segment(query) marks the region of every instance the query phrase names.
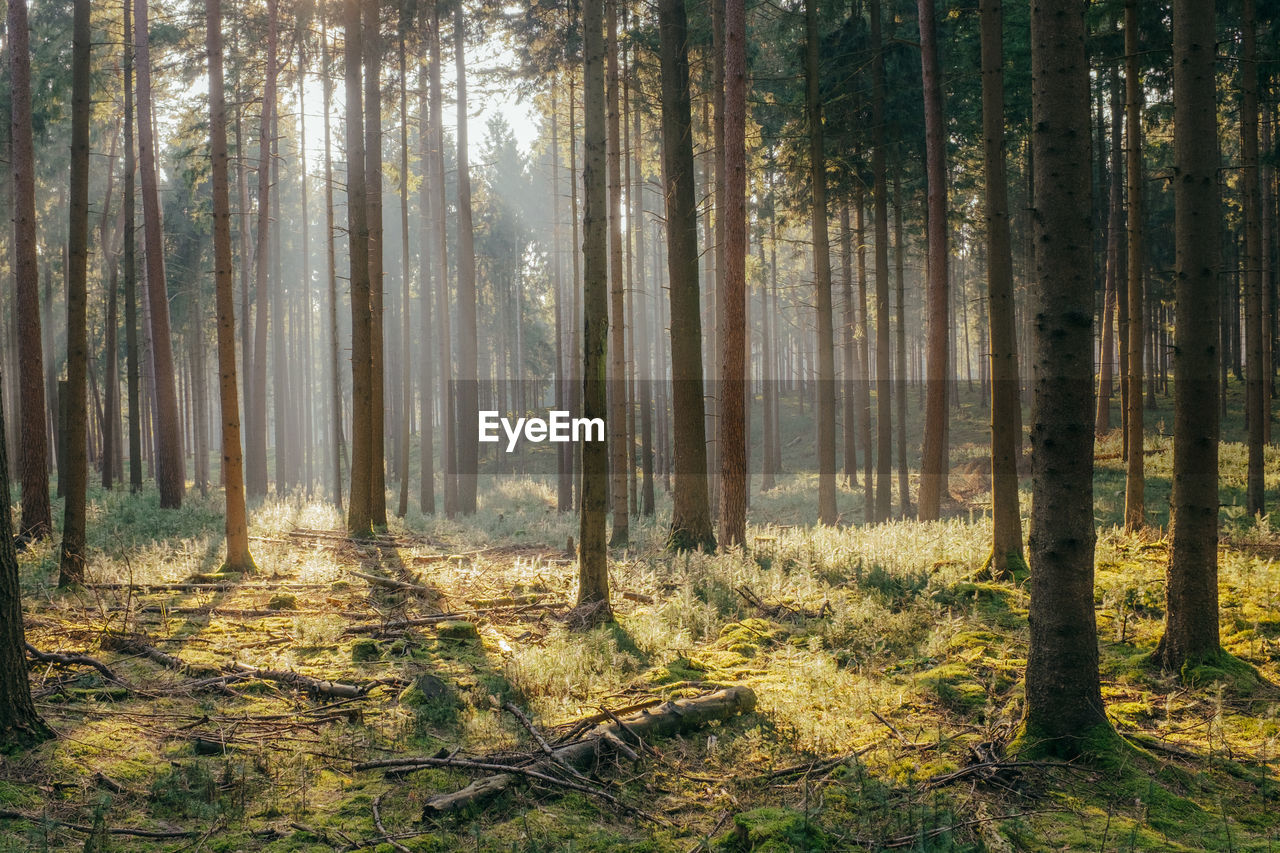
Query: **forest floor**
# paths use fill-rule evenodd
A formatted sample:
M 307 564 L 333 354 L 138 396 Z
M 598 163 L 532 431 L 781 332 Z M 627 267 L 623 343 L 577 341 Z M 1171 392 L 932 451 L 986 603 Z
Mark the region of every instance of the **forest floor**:
M 346 541 L 338 513 L 321 501 L 270 501 L 254 508 L 251 523 L 257 574 L 220 575 L 220 498 L 192 498 L 177 514 L 159 511 L 154 493 L 91 495 L 91 584 L 58 592 L 55 547 L 45 542 L 21 555 L 29 642 L 39 650 L 88 654 L 108 664 L 117 681 L 89 667 L 35 663 L 32 680 L 39 708 L 59 737 L 25 755 L 0 757 L 0 851 L 602 850 L 691 851 L 877 850 L 1280 850 L 1280 532 L 1240 512 L 1244 459 L 1241 445 L 1224 444 L 1221 621 L 1225 648 L 1256 669 L 1201 670 L 1185 685 L 1146 664 L 1161 631 L 1167 540 L 1161 527 L 1130 537 L 1116 530 L 1123 488 L 1117 435 L 1098 444 L 1097 607 L 1104 695 L 1110 717 L 1130 746 L 1092 764 L 1028 763 L 1004 753 L 1022 715 L 1028 596 L 1025 584 L 981 579 L 989 542 L 980 411 L 967 407 L 954 427 L 953 501 L 947 521 L 814 529 L 815 479 L 792 473 L 770 494 L 752 496 L 751 548 L 707 556 L 664 553 L 664 519 L 632 523 L 632 547 L 611 562 L 616 623 L 588 631 L 570 631 L 561 618 L 572 604 L 575 567 L 564 546 L 576 523 L 556 513 L 549 484 L 514 476 L 493 480 L 476 517 L 457 522 L 411 514 L 374 542 Z M 599 711 L 706 693 L 727 685 L 748 685 L 759 699 L 755 711 L 673 739 L 658 739 L 600 761 L 588 786 L 621 802 L 535 780 L 465 812 L 423 820 L 425 802 L 485 774 L 438 767 L 395 776 L 354 769 L 358 762 L 399 756 L 500 757 L 540 749 L 504 702 L 524 710 L 550 741 Z M 286 679 L 216 679 L 241 664 L 359 687 L 357 696 L 317 695 Z M 1152 520 L 1166 523 L 1170 446 L 1154 429 L 1148 460 Z M 118 635 L 138 636 L 186 666 L 185 672 L 119 645 Z M 459 619 L 396 629 L 395 620 L 469 610 Z M 861 519 L 861 489 L 841 489 L 845 519 Z M 807 428 L 805 417 L 792 411 L 793 435 Z

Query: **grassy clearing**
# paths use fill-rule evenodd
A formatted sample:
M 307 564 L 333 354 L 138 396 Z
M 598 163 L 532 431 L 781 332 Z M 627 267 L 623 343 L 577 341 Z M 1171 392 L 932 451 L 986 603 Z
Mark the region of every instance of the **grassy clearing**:
M 1166 542 L 1159 527 L 1133 537 L 1116 531 L 1113 488 L 1122 476 L 1111 437 L 1099 445 L 1097 601 L 1104 686 L 1110 716 L 1129 744 L 1094 766 L 965 769 L 1000 756 L 1021 717 L 1028 595 L 1019 585 L 978 580 L 989 537 L 980 472 L 962 468 L 951 519 L 822 530 L 810 527 L 816 486 L 811 475 L 792 473 L 773 494 L 753 496 L 752 517 L 775 522 L 750 529 L 751 550 L 675 557 L 662 551 L 665 516 L 632 526 L 633 547 L 611 563 L 617 623 L 585 633 L 568 632 L 556 617 L 573 598 L 574 564 L 563 549 L 577 522 L 556 514 L 550 485 L 534 479 L 500 479 L 476 518 L 460 523 L 411 515 L 392 526 L 395 542 L 380 546 L 296 533 L 342 526 L 331 507 L 301 500 L 262 503 L 251 514 L 257 576 L 213 576 L 221 560 L 218 501 L 192 499 L 180 513 L 161 513 L 153 495 L 92 495 L 92 581 L 137 586 L 56 591 L 56 552 L 47 542 L 22 555 L 30 640 L 42 649 L 83 650 L 107 660 L 138 692 L 125 691 L 99 677 L 37 667 L 32 677 L 42 711 L 61 737 L 26 756 L 0 759 L 0 808 L 88 825 L 99 811 L 111 828 L 196 829 L 200 840 L 108 839 L 114 850 L 392 850 L 374 824 L 372 805 L 409 850 L 843 850 L 1270 850 L 1280 845 L 1280 695 L 1280 538 L 1265 520 L 1244 519 L 1230 505 L 1244 459 L 1236 446 L 1224 445 L 1224 532 L 1220 588 L 1224 647 L 1264 679 L 1210 671 L 1191 689 L 1147 667 L 1161 629 Z M 356 761 L 393 755 L 535 749 L 524 729 L 493 702 L 515 701 L 552 735 L 582 716 L 656 697 L 687 697 L 727 683 L 750 685 L 760 699 L 755 713 L 656 747 L 641 769 L 622 764 L 598 768 L 617 796 L 669 821 L 661 826 L 625 817 L 579 795 L 522 787 L 472 814 L 420 824 L 425 798 L 464 786 L 471 776 L 435 769 L 396 780 L 350 770 Z M 189 677 L 99 646 L 114 631 L 144 632 L 163 651 L 210 672 L 236 662 L 351 683 L 382 682 L 360 701 L 315 700 L 279 684 L 249 681 L 229 696 L 185 690 Z M 348 625 L 487 606 L 504 599 L 552 605 L 374 636 L 344 634 Z M 0 851 L 84 850 L 85 836 L 53 824 L 0 821 Z M 977 453 L 981 424 L 959 422 L 956 466 Z M 1168 475 L 1168 443 L 1159 439 L 1148 463 L 1155 484 Z M 354 572 L 411 582 L 427 589 L 408 592 L 374 585 Z M 841 490 L 845 518 L 861 518 L 860 489 Z M 220 588 L 156 591 L 144 585 L 194 580 Z M 1153 518 L 1162 519 L 1159 486 L 1151 486 Z

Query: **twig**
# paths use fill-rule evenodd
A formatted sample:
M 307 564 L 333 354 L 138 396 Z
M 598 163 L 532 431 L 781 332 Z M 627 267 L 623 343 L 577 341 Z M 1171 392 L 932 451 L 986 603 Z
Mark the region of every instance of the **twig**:
M 25 644 L 27 652 L 38 661 L 66 666 L 81 665 L 92 667 L 109 680 L 132 691 L 135 689 L 104 663 L 94 658 L 81 654 L 54 652 L 44 652 L 38 649 L 29 642 Z
M 0 820 L 23 820 L 35 823 L 42 823 L 59 826 L 78 832 L 91 834 L 95 831 L 94 827 L 64 821 L 38 815 L 31 815 L 16 811 L 0 810 Z M 196 837 L 197 833 L 191 830 L 146 830 L 122 828 L 107 828 L 108 834 L 155 839 L 167 839 Z
M 586 781 L 585 777 L 558 755 L 542 734 L 536 728 L 528 716 L 512 702 L 506 701 L 503 705 L 521 724 L 529 733 L 541 749 L 551 760 L 577 778 Z
M 402 853 L 412 853 L 409 849 L 395 840 L 387 830 L 382 821 L 380 811 L 380 803 L 387 792 L 384 791 L 377 796 L 372 804 L 372 812 L 376 828 L 382 833 L 384 838 L 393 848 Z

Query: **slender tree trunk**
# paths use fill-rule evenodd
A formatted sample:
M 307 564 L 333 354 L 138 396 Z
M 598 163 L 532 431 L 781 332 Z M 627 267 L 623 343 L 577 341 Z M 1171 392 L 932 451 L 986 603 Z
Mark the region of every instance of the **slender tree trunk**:
M 11 95 L 11 174 L 14 211 L 13 265 L 15 274 L 19 358 L 20 420 L 22 508 L 19 536 L 36 540 L 51 534 L 52 526 L 49 486 L 48 435 L 46 429 L 46 398 L 44 384 L 44 362 L 35 219 L 35 165 L 32 130 L 31 73 L 27 8 L 26 0 L 9 0 L 7 21 Z
M 843 367 L 842 397 L 843 409 L 843 470 L 845 481 L 851 489 L 858 486 L 857 431 L 857 405 L 861 367 L 858 360 L 857 337 L 857 315 L 853 274 L 853 235 L 849 206 L 847 202 L 841 204 L 840 221 L 841 265 L 843 289 L 843 315 L 842 319 Z
M 119 461 L 115 451 L 119 441 L 120 418 L 118 342 L 119 309 L 118 304 L 118 271 L 119 253 L 116 242 L 119 235 L 120 223 L 110 226 L 119 126 L 113 132 L 107 171 L 107 184 L 99 228 L 99 241 L 107 296 L 106 325 L 104 332 L 105 373 L 104 380 L 104 415 L 102 423 L 102 483 L 104 489 L 111 489 L 120 475 Z
M 91 32 L 89 0 L 75 0 L 73 5 L 72 112 L 67 283 L 67 434 L 65 439 L 66 457 L 61 460 L 66 472 L 66 497 L 59 565 L 59 586 L 81 583 L 84 579 L 87 488 L 88 477 L 86 396 L 87 392 L 88 345 L 87 319 L 89 138 L 91 83 Z
M 812 186 L 811 215 L 813 235 L 816 339 L 818 368 L 818 424 L 817 449 L 819 474 L 818 519 L 821 525 L 837 524 L 835 472 L 835 398 L 833 314 L 826 191 L 826 166 L 823 138 L 821 105 L 819 93 L 820 53 L 816 0 L 806 0 L 805 10 L 806 28 L 806 111 L 809 133 L 810 177 Z
M 425 514 L 434 515 L 436 511 L 435 488 L 434 378 L 431 369 L 433 328 L 433 302 L 437 275 L 441 284 L 445 279 L 445 271 L 439 268 L 438 247 L 433 250 L 433 209 L 435 194 L 438 189 L 434 184 L 434 154 L 431 118 L 432 105 L 428 97 L 429 75 L 425 54 L 420 63 L 419 138 L 419 153 L 421 176 L 419 200 L 420 214 L 420 292 L 422 319 L 420 402 L 421 439 L 420 444 L 421 481 L 419 499 L 421 511 Z M 445 362 L 439 362 L 438 367 L 443 378 L 446 370 Z M 424 24 L 429 21 L 423 8 Z
M 636 230 L 636 251 L 637 273 L 635 286 L 639 290 L 640 310 L 637 316 L 637 334 L 643 348 L 642 369 L 639 373 L 641 451 L 641 466 L 642 476 L 640 513 L 646 517 L 653 517 L 655 512 L 653 426 L 653 348 L 660 345 L 660 336 L 655 337 L 650 330 L 651 312 L 646 283 L 645 262 L 645 221 L 643 157 L 642 112 L 638 103 L 633 111 L 635 147 L 635 168 L 636 172 L 634 214 Z
M 471 186 L 467 137 L 467 105 L 465 83 L 465 36 L 462 5 L 455 7 L 454 23 L 455 57 L 457 85 L 458 213 L 458 362 L 460 374 L 457 399 L 458 463 L 458 509 L 465 515 L 475 514 L 477 504 L 478 424 L 476 271 L 473 238 Z
M 873 87 L 872 100 L 874 203 L 876 297 L 876 385 L 877 407 L 877 460 L 875 510 L 872 518 L 876 521 L 888 520 L 891 513 L 892 422 L 890 360 L 887 176 L 886 172 L 885 85 L 884 45 L 882 41 L 881 0 L 870 0 Z M 945 410 L 945 383 L 943 392 Z
M 1142 121 L 1143 93 L 1139 72 L 1138 0 L 1125 0 L 1125 39 L 1126 121 L 1127 132 L 1126 175 L 1128 196 L 1127 225 L 1128 278 L 1127 287 L 1129 330 L 1128 383 L 1126 429 L 1128 433 L 1125 502 L 1125 528 L 1134 531 L 1144 527 L 1144 501 L 1145 479 L 1144 464 L 1143 349 L 1146 338 L 1144 292 L 1145 263 L 1143 250 L 1144 222 L 1142 146 L 1143 140 Z
M 298 168 L 302 233 L 302 276 L 303 344 L 304 388 L 300 401 L 303 410 L 303 480 L 307 497 L 311 497 L 314 484 L 315 429 L 315 410 L 316 390 L 314 378 L 315 360 L 313 353 L 314 339 L 310 236 L 311 213 L 308 198 L 309 183 L 306 126 L 306 72 L 308 65 L 305 51 L 306 39 L 298 39 L 298 131 L 299 135 Z M 326 66 L 324 73 L 329 74 Z
M 896 163 L 893 190 L 894 200 L 895 296 L 897 307 L 897 329 L 894 374 L 894 384 L 900 390 L 895 398 L 897 418 L 898 473 L 901 518 L 908 518 L 911 514 L 909 475 L 907 463 L 907 390 L 909 386 L 906 361 L 905 255 L 906 251 L 903 221 L 903 207 L 901 193 L 901 163 Z M 943 446 L 947 442 L 944 429 Z
M 1220 656 L 1217 583 L 1219 411 L 1215 405 L 1206 405 L 1219 394 L 1217 331 L 1220 317 L 1219 292 L 1221 216 L 1218 177 L 1214 31 L 1203 24 L 1214 19 L 1214 0 L 1175 0 L 1173 9 L 1174 121 L 1174 166 L 1180 179 L 1175 182 L 1176 310 L 1174 360 L 1174 446 L 1170 554 L 1167 572 L 1167 606 L 1165 632 L 1156 652 L 1166 671 L 1182 672 L 1186 666 Z
M 234 305 L 234 274 L 232 254 L 225 97 L 224 93 L 221 0 L 206 0 L 206 44 L 208 57 L 214 234 L 215 292 L 221 423 L 221 464 L 226 503 L 225 524 L 227 555 L 222 570 L 252 572 L 255 567 L 249 550 L 238 402 Z
M 991 374 L 991 463 L 993 534 L 991 574 L 999 579 L 1024 566 L 1022 533 L 1019 506 L 1017 465 L 1021 452 L 1022 431 L 1007 179 L 1003 66 L 1003 9 L 1001 0 L 981 0 L 981 32 L 985 197 Z
M 124 129 L 125 159 L 122 206 L 124 218 L 122 258 L 125 298 L 127 400 L 129 427 L 130 482 L 131 492 L 136 493 L 142 489 L 142 456 L 137 291 L 135 215 L 135 191 L 136 151 L 134 135 L 132 0 L 123 0 L 124 38 Z
M 1246 507 L 1250 515 L 1265 514 L 1264 445 L 1264 423 L 1269 417 L 1265 392 L 1268 368 L 1264 363 L 1263 281 L 1262 270 L 1261 192 L 1258 124 L 1259 108 L 1256 5 L 1255 0 L 1242 0 L 1243 12 L 1241 27 L 1241 139 L 1245 242 L 1244 274 L 1245 278 L 1246 372 L 1247 472 Z
M 448 241 L 446 215 L 447 208 L 442 114 L 443 104 L 441 79 L 442 69 L 439 33 L 439 3 L 432 3 L 431 24 L 427 34 L 430 57 L 430 136 L 432 148 L 431 181 L 434 188 L 432 213 L 433 227 L 437 242 L 437 314 L 439 325 L 438 344 L 439 348 L 441 413 L 442 432 L 441 439 L 442 467 L 444 471 L 444 502 L 446 516 L 452 518 L 458 511 L 458 447 L 455 436 L 457 426 L 455 389 L 451 377 L 450 367 L 454 364 L 451 337 L 448 279 Z
M 619 108 L 619 78 L 617 32 L 617 0 L 605 0 L 607 133 L 609 268 L 611 324 L 610 328 L 609 405 L 610 435 L 610 484 L 612 527 L 610 547 L 626 547 L 629 537 L 628 496 L 628 435 L 626 418 L 625 297 L 621 219 L 622 212 L 621 143 Z
M 1124 275 L 1125 257 L 1122 237 L 1125 225 L 1123 219 L 1123 174 L 1121 151 L 1123 118 L 1117 70 L 1113 65 L 1111 97 L 1111 165 L 1107 185 L 1109 189 L 1107 222 L 1106 269 L 1104 289 L 1104 323 L 1101 339 L 1100 372 L 1095 431 L 1100 436 L 1111 430 L 1111 403 L 1113 394 L 1116 350 L 1116 324 L 1120 323 L 1119 294 Z
M 410 289 L 408 196 L 409 171 L 408 140 L 407 80 L 405 41 L 405 29 L 402 23 L 398 45 L 400 128 L 400 185 L 401 275 L 402 291 L 400 308 L 401 314 L 401 357 L 402 407 L 399 427 L 399 450 L 397 465 L 400 487 L 396 516 L 403 518 L 408 510 L 410 421 L 413 401 L 410 311 L 411 294 Z M 431 455 L 428 448 L 425 458 Z
M 747 372 L 746 263 L 746 160 L 745 141 L 746 95 L 745 0 L 727 0 L 724 15 L 724 143 L 724 209 L 718 213 L 724 223 L 724 285 L 719 301 L 724 306 L 721 336 L 720 471 L 722 491 L 720 522 L 720 541 L 727 546 L 745 543 L 748 478 L 746 408 Z M 832 425 L 832 466 L 831 501 L 834 505 L 834 421 Z M 828 304 L 830 296 L 828 268 Z
M 1085 45 L 1084 3 L 1073 0 L 1043 0 L 1032 8 L 1031 27 L 1036 208 L 1034 212 L 1038 293 L 1034 342 L 1035 376 L 1032 418 L 1033 501 L 1030 546 L 1031 561 L 1030 644 L 1026 682 L 1026 738 L 1047 753 L 1068 757 L 1084 751 L 1100 729 L 1110 729 L 1101 700 L 1093 587 L 1095 530 L 1093 515 L 1093 404 L 1092 335 L 1093 297 L 1089 139 L 1079 130 L 1089 125 L 1089 69 Z
M 858 347 L 860 378 L 857 401 L 859 428 L 863 441 L 864 477 L 864 520 L 868 523 L 875 521 L 873 451 L 871 404 L 870 326 L 867 297 L 867 276 L 865 230 L 865 201 L 863 188 L 859 184 L 855 198 L 858 283 L 857 307 L 858 311 Z
M 325 186 L 324 198 L 326 225 L 326 252 L 329 350 L 329 397 L 330 401 L 329 422 L 332 482 L 331 501 L 342 512 L 342 452 L 344 444 L 342 424 L 342 389 L 339 354 L 338 311 L 333 186 L 330 116 L 332 97 L 332 84 L 329 72 L 329 40 L 326 15 L 321 15 L 322 66 L 324 71 L 321 75 L 322 88 Z
M 369 536 L 372 531 L 371 498 L 373 447 L 371 407 L 373 402 L 371 287 L 370 281 L 368 208 L 365 183 L 364 116 L 361 65 L 363 46 L 360 0 L 344 0 L 343 6 L 345 35 L 344 56 L 346 115 L 347 194 L 352 332 L 352 428 L 351 481 L 347 520 L 348 530 L 353 536 Z
M 247 375 L 253 400 L 250 415 L 247 445 L 247 486 L 250 497 L 266 496 L 268 488 L 267 438 L 267 349 L 270 314 L 269 276 L 271 204 L 271 141 L 273 134 L 272 117 L 276 109 L 277 41 L 277 0 L 267 0 L 268 32 L 266 48 L 266 67 L 263 86 L 261 119 L 259 136 L 255 270 L 255 292 L 256 310 L 252 364 L 252 373 Z
M 947 492 L 948 470 L 947 434 L 948 430 L 947 384 L 951 374 L 949 367 L 949 279 L 945 131 L 934 0 L 918 0 L 918 8 L 923 80 L 927 184 L 928 273 L 927 302 L 927 392 L 919 496 L 919 520 L 939 519 L 942 496 Z M 904 495 L 904 511 L 909 503 Z
M 283 208 L 280 202 L 281 179 L 280 174 L 282 160 L 279 149 L 279 106 L 277 102 L 272 107 L 270 167 L 271 208 L 278 212 L 270 217 L 269 254 L 273 271 L 269 274 L 272 332 L 270 339 L 272 349 L 271 360 L 272 422 L 276 495 L 287 496 L 293 488 L 295 443 L 292 439 L 296 432 L 292 425 L 297 411 L 290 403 L 293 380 L 290 368 L 287 347 L 290 334 L 296 327 L 287 317 L 282 260 L 283 246 L 280 223 L 283 216 Z M 265 394 L 261 400 L 265 407 Z
M 147 2 L 138 2 L 135 7 L 135 48 L 138 64 L 138 138 L 147 268 L 147 290 L 150 312 L 151 349 L 154 366 L 154 382 L 157 437 L 157 477 L 161 508 L 180 508 L 185 484 L 185 475 L 170 331 L 169 308 L 164 265 L 162 225 L 157 183 L 152 115 Z
M 6 750 L 26 749 L 55 736 L 36 711 L 30 692 L 19 569 L 7 496 L 11 495 L 3 408 L 0 404 L 0 493 L 6 496 L 4 511 L 0 513 L 0 742 Z M 13 24 L 12 6 L 25 0 L 10 0 L 9 24 Z
M 380 528 L 387 526 L 385 475 L 385 450 L 384 281 L 382 202 L 382 135 L 380 74 L 382 55 L 380 3 L 361 3 L 364 16 L 363 33 L 365 136 L 365 185 L 369 236 L 368 259 L 369 264 L 371 333 L 370 354 L 370 463 L 369 510 L 372 524 Z
M 706 453 L 698 276 L 697 221 L 695 199 L 686 15 L 683 0 L 659 0 L 659 22 L 663 159 L 667 189 L 666 199 L 674 433 L 673 508 L 669 547 L 678 550 L 715 549 L 715 542 L 707 488 Z
M 567 363 L 564 344 L 566 325 L 565 321 L 564 286 L 562 271 L 561 196 L 559 131 L 560 118 L 557 91 L 559 80 L 552 82 L 551 93 L 551 138 L 550 142 L 552 213 L 552 268 L 555 351 L 556 364 L 554 393 L 555 407 L 563 412 L 568 405 L 568 380 L 566 376 Z M 572 465 L 572 445 L 566 442 L 556 449 L 557 467 L 557 511 L 563 513 L 571 511 L 573 494 Z M 576 359 L 576 354 L 571 351 L 568 357 Z M 577 252 L 576 244 L 571 250 Z
M 583 417 L 605 421 L 609 418 L 607 395 L 608 304 L 607 230 L 608 226 L 607 157 L 604 8 L 606 0 L 586 0 L 583 11 L 584 101 L 584 202 L 583 229 L 584 299 Z M 608 503 L 608 444 L 601 440 L 583 442 L 582 449 L 583 468 L 581 500 L 578 606 L 594 605 L 600 608 L 602 618 L 609 615 L 609 586 L 605 534 Z

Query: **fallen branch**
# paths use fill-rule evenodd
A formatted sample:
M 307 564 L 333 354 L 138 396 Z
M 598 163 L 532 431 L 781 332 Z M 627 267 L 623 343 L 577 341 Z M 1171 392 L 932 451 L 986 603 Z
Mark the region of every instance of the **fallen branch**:
M 530 610 L 549 609 L 560 606 L 560 602 L 545 602 L 541 603 L 522 604 L 482 609 L 450 612 L 421 617 L 398 619 L 372 623 L 362 623 L 346 627 L 344 635 L 374 634 L 413 627 L 419 627 L 486 614 L 520 612 Z
M 372 812 L 376 828 L 383 834 L 383 838 L 396 850 L 402 853 L 412 853 L 409 849 L 394 839 L 387 830 L 382 821 L 380 810 L 380 804 L 386 793 L 385 790 L 375 798 L 372 804 Z
M 236 663 L 228 674 L 235 675 L 241 674 L 288 685 L 315 695 L 339 698 L 356 698 L 365 694 L 370 687 L 316 679 L 290 671 L 264 669 Z
M 400 591 L 411 592 L 421 595 L 427 595 L 437 599 L 440 595 L 439 591 L 431 587 L 399 580 L 387 577 L 351 570 L 351 574 L 373 585 Z
M 142 656 L 166 668 L 186 674 L 190 668 L 186 662 L 149 645 L 140 637 L 125 634 L 109 633 L 104 635 L 101 641 L 102 648 L 124 653 Z
M 521 724 L 528 732 L 538 745 L 544 754 L 561 766 L 573 776 L 580 778 L 584 778 L 575 768 L 560 757 L 542 734 L 534 725 L 529 717 L 514 703 L 507 701 L 503 705 Z
M 665 703 L 652 710 L 646 709 L 614 722 L 599 724 L 582 739 L 553 748 L 554 758 L 546 757 L 528 766 L 521 767 L 451 758 L 426 757 L 377 760 L 356 765 L 355 770 L 397 768 L 402 772 L 436 766 L 446 766 L 490 771 L 493 775 L 477 780 L 462 790 L 429 799 L 425 806 L 426 813 L 445 813 L 478 803 L 507 789 L 521 776 L 602 797 L 613 804 L 621 806 L 612 795 L 566 780 L 547 775 L 565 764 L 581 770 L 598 760 L 603 744 L 621 742 L 620 734 L 629 733 L 638 738 L 668 737 L 699 728 L 710 722 L 723 720 L 753 711 L 756 704 L 756 694 L 747 687 L 735 686 L 702 696 Z
M 764 615 L 770 618 L 796 618 L 811 619 L 820 618 L 833 612 L 829 602 L 825 600 L 819 609 L 814 611 L 780 602 L 775 604 L 767 604 L 761 599 L 749 588 L 745 586 L 741 586 L 736 590 L 740 596 Z
M 27 652 L 36 660 L 41 662 L 64 666 L 74 666 L 79 665 L 91 667 L 99 672 L 104 678 L 130 690 L 134 689 L 130 684 L 115 673 L 112 669 L 102 662 L 86 655 L 72 653 L 50 652 L 43 652 L 29 643 L 25 644 Z

